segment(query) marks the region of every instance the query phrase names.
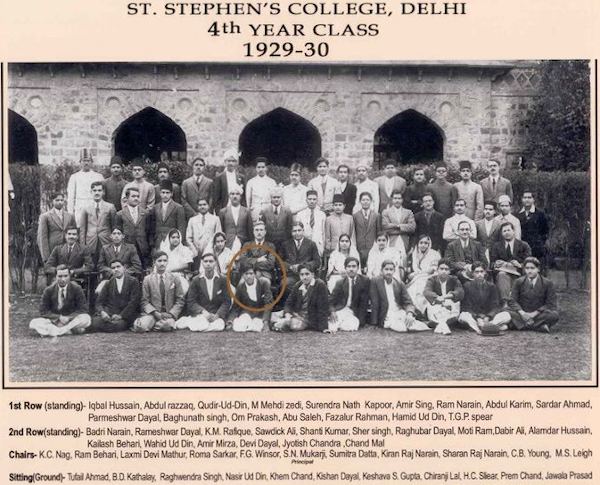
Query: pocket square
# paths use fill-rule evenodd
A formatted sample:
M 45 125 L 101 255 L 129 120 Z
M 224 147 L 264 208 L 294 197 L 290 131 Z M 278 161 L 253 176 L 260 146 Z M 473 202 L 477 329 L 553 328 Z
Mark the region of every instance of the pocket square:
M 175 284 L 173 283 L 172 283 L 169 288 L 170 289 L 174 289 L 175 288 Z

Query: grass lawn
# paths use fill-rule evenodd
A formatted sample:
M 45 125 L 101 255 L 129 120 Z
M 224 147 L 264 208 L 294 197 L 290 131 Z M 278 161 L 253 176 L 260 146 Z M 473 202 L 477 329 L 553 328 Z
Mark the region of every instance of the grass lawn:
M 312 332 L 285 334 L 266 332 L 259 334 L 237 334 L 233 332 L 205 334 L 182 331 L 165 334 L 151 333 L 143 335 L 127 332 L 119 334 L 100 334 L 54 338 L 40 338 L 28 329 L 29 320 L 36 314 L 40 296 L 11 297 L 9 340 L 9 379 L 14 382 L 161 381 L 187 382 L 192 381 L 376 381 L 447 380 L 590 380 L 591 374 L 590 293 L 573 291 L 558 293 L 562 319 L 552 335 L 530 332 L 509 332 L 503 337 L 479 337 L 473 332 L 457 330 L 447 337 L 430 333 L 402 334 L 375 328 L 363 329 L 356 333 L 323 334 Z

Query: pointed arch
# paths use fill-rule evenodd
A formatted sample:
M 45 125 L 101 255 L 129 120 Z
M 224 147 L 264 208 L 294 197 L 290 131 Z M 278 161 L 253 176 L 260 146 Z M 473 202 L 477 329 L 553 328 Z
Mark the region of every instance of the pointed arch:
M 36 165 L 39 163 L 38 154 L 38 138 L 37 131 L 33 125 L 25 118 L 9 108 L 8 113 L 8 125 L 9 163 L 16 163 L 20 162 L 29 165 Z

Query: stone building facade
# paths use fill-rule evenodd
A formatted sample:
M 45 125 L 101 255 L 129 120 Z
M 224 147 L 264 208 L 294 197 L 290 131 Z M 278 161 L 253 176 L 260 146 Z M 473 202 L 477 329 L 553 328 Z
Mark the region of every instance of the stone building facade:
M 452 164 L 466 158 L 479 165 L 494 155 L 505 165 L 514 166 L 527 151 L 527 129 L 524 122 L 535 101 L 539 76 L 533 62 L 481 62 L 430 61 L 426 62 L 343 64 L 95 64 L 10 64 L 8 82 L 10 161 L 34 156 L 41 165 L 77 160 L 81 147 L 91 148 L 97 162 L 106 164 L 115 153 L 127 160 L 140 155 L 155 160 L 162 151 L 171 159 L 192 159 L 199 156 L 214 164 L 221 164 L 224 150 L 237 146 L 246 164 L 256 155 L 266 155 L 273 163 L 288 164 L 297 159 L 310 166 L 318 155 L 328 158 L 334 166 L 344 163 L 354 167 L 362 163 L 370 165 L 388 157 L 402 158 L 405 163 L 443 159 Z

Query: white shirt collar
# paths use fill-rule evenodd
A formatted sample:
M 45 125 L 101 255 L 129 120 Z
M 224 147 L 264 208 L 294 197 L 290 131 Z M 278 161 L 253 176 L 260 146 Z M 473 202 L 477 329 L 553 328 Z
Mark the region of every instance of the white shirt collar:
M 533 206 L 532 204 L 531 210 L 530 208 L 529 213 L 534 213 L 536 209 L 534 204 Z M 526 210 L 524 206 L 520 211 L 522 213 L 526 212 Z

